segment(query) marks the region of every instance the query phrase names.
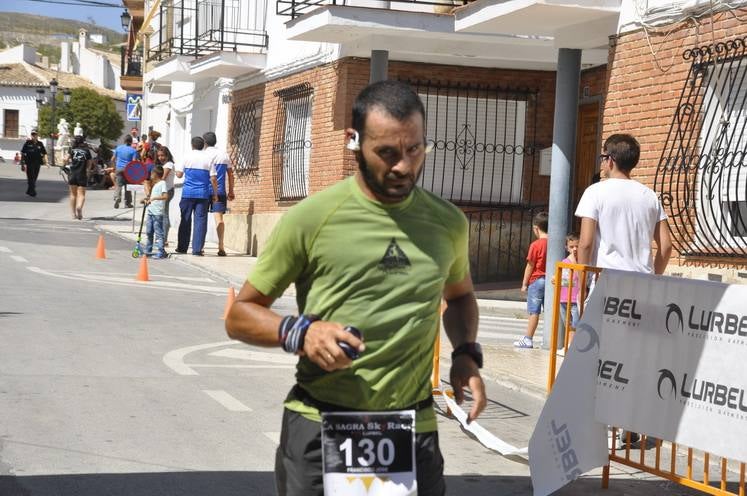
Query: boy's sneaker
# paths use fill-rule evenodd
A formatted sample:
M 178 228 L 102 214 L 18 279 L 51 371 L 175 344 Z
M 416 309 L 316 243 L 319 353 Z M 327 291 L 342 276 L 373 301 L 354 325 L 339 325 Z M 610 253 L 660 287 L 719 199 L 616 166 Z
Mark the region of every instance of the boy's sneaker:
M 533 349 L 533 340 L 527 336 L 523 336 L 520 340 L 516 341 L 513 343 L 514 347 L 519 348 Z

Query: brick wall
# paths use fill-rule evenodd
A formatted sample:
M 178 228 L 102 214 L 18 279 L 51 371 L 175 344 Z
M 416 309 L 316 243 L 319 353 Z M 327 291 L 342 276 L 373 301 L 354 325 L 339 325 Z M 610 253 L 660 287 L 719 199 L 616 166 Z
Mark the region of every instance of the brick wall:
M 666 27 L 659 32 L 646 33 L 641 30 L 623 34 L 611 40 L 609 60 L 609 86 L 603 113 L 603 136 L 621 132 L 632 133 L 641 143 L 641 159 L 633 175 L 636 179 L 653 188 L 658 163 L 667 142 L 669 132 L 692 61 L 682 59 L 685 50 L 747 35 L 747 25 L 727 12 L 699 20 L 699 27 L 690 21 Z
M 605 65 L 583 70 L 581 74 L 579 89 L 579 98 L 581 99 L 601 96 L 603 99 L 607 92 L 608 76 L 607 66 Z M 585 88 L 588 88 L 588 94 L 584 95 Z
M 256 86 L 234 91 L 232 101 L 232 113 L 235 106 L 252 101 L 262 101 L 262 113 L 259 146 L 259 167 L 254 173 L 238 179 L 235 188 L 237 198 L 231 205 L 233 213 L 251 213 L 284 211 L 290 203 L 276 201 L 274 191 L 272 174 L 274 133 L 278 110 L 279 97 L 274 95 L 276 91 L 307 82 L 313 87 L 311 139 L 312 143 L 309 180 L 310 193 L 321 190 L 339 180 L 343 177 L 342 154 L 344 147 L 344 135 L 340 127 L 339 108 L 335 101 L 338 96 L 337 85 L 340 62 L 335 62 Z
M 686 49 L 711 44 L 714 38 L 718 42 L 747 35 L 747 24 L 741 23 L 729 13 L 715 15 L 712 34 L 710 19 L 701 19 L 702 24 L 699 29 L 689 22 L 667 27 L 667 31 L 674 29 L 671 34 L 649 32 L 653 55 L 642 30 L 622 35 L 610 44 L 610 74 L 609 89 L 604 110 L 603 131 L 604 136 L 618 132 L 628 132 L 634 134 L 642 145 L 641 161 L 635 171 L 635 178 L 651 186 L 655 172 L 691 63 L 683 59 L 682 54 Z
M 278 100 L 273 94 L 276 90 L 307 82 L 314 88 L 312 115 L 312 138 L 310 180 L 310 193 L 321 190 L 355 172 L 357 166 L 352 153 L 345 149 L 344 129 L 350 125 L 352 104 L 359 91 L 369 83 L 369 59 L 347 58 L 264 84 L 235 91 L 232 100 L 234 106 L 254 100 L 263 100 L 259 157 L 259 170 L 253 175 L 238 179 L 236 186 L 237 199 L 232 203 L 232 212 L 254 213 L 283 211 L 292 203 L 275 201 L 272 179 L 272 147 Z M 390 78 L 396 79 L 428 81 L 435 83 L 459 85 L 477 84 L 513 88 L 529 88 L 537 91 L 537 100 L 528 105 L 528 114 L 537 121 L 527 125 L 536 126 L 535 137 L 526 136 L 541 148 L 551 145 L 554 101 L 555 73 L 545 71 L 517 71 L 497 69 L 471 68 L 427 64 L 390 62 L 389 67 Z M 529 174 L 531 166 L 538 167 L 538 156 L 535 163 L 527 159 L 525 193 L 532 192 L 531 202 L 546 202 L 550 178 Z

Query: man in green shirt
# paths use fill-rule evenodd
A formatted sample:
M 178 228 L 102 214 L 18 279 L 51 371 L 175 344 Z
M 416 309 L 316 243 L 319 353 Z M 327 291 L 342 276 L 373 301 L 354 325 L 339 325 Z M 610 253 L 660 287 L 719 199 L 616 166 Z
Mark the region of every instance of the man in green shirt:
M 286 399 L 281 437 L 276 459 L 276 484 L 280 495 L 323 495 L 331 455 L 328 451 L 323 465 L 322 427 L 328 428 L 329 412 L 363 416 L 357 412 L 414 412 L 414 446 L 417 489 L 419 495 L 444 495 L 443 459 L 440 453 L 430 379 L 435 340 L 439 331 L 439 308 L 442 297 L 448 305 L 443 317 L 445 330 L 454 348 L 450 378 L 457 402 L 463 402 L 465 388 L 470 388 L 473 400 L 468 419 L 473 421 L 486 406 L 485 387 L 479 372 L 483 358 L 477 342 L 478 311 L 469 269 L 467 219 L 455 206 L 416 186 L 427 152 L 424 130 L 424 106 L 416 93 L 407 84 L 385 80 L 365 87 L 354 103 L 352 128 L 346 130 L 349 148 L 355 152 L 360 172 L 310 197 L 290 209 L 280 221 L 226 319 L 228 336 L 254 345 L 282 347 L 286 351 L 298 354 L 297 383 Z M 268 308 L 294 282 L 300 315 L 282 317 Z M 369 440 L 358 440 L 364 467 L 348 468 L 353 472 L 364 469 L 377 457 L 365 449 Z M 393 462 L 386 444 L 377 451 L 384 464 Z M 339 453 L 347 453 L 345 443 L 339 445 Z M 365 423 L 347 422 L 346 429 Z

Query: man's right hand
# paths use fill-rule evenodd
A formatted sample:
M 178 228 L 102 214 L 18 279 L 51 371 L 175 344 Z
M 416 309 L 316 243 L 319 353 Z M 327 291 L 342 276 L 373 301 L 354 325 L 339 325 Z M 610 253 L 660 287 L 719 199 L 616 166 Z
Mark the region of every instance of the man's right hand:
M 306 333 L 304 343 L 303 354 L 322 369 L 328 372 L 349 367 L 352 361 L 337 343 L 344 341 L 360 352 L 365 351 L 365 344 L 353 334 L 344 330 L 344 326 L 338 323 L 323 321 L 316 321 L 311 324 Z

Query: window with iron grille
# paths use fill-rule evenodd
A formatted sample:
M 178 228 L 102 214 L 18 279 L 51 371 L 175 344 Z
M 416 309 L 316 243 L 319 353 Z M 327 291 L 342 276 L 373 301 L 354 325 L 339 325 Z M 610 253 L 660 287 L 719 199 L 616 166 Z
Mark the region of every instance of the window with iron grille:
M 299 200 L 309 195 L 309 166 L 312 143 L 311 136 L 312 114 L 313 88 L 307 83 L 304 83 L 277 91 L 273 94 L 278 98 L 278 105 L 273 144 L 273 179 L 275 195 L 277 200 Z
M 231 139 L 231 156 L 234 172 L 239 176 L 250 174 L 257 171 L 259 167 L 259 141 L 261 130 L 262 100 L 256 100 L 247 103 L 235 106 L 232 119 L 233 123 Z
M 742 257 L 747 255 L 747 109 L 747 38 L 728 41 L 686 51 L 684 57 L 691 65 L 657 170 L 655 187 L 667 212 L 675 246 L 682 255 L 697 256 Z
M 525 135 L 527 111 L 527 94 L 510 93 L 497 88 L 481 88 L 465 86 L 448 86 L 413 83 L 423 102 L 426 112 L 426 137 L 434 149 L 426 158 L 420 182 L 421 186 L 443 198 L 462 205 L 484 205 L 517 204 L 522 202 L 525 156 L 528 152 L 525 143 Z

